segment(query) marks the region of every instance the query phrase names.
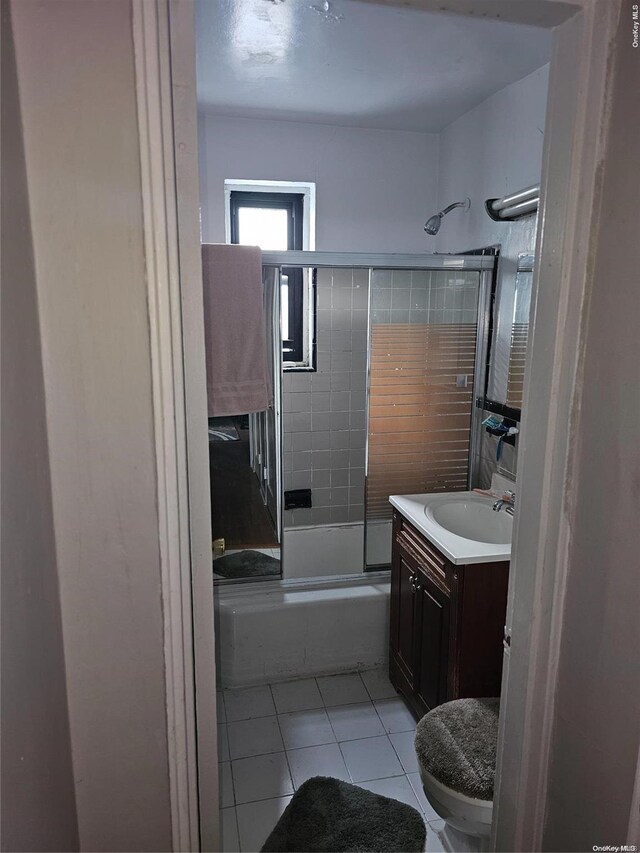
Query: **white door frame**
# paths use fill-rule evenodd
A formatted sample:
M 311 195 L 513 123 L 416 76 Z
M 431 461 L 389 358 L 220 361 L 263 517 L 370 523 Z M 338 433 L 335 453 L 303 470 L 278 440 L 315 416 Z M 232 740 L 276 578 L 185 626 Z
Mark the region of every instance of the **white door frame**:
M 567 557 L 571 496 L 564 483 L 572 462 L 571 419 L 580 401 L 580 359 L 584 335 L 582 319 L 592 274 L 588 261 L 591 237 L 597 217 L 598 172 L 605 146 L 610 50 L 622 0 L 538 0 L 369 0 L 554 27 L 555 42 L 547 114 L 532 319 L 518 475 L 519 507 L 515 527 L 508 618 L 512 639 L 509 664 L 505 667 L 495 803 L 494 846 L 503 850 L 535 850 L 541 847 Z M 199 811 L 201 850 L 217 850 L 217 765 L 215 729 L 215 673 L 212 599 L 202 293 L 200 255 L 198 165 L 194 54 L 193 0 L 134 0 L 135 34 L 149 273 L 149 311 L 152 336 L 158 475 L 165 499 L 160 508 L 163 537 L 163 589 L 167 659 L 167 705 L 170 730 L 175 849 L 193 849 Z M 193 634 L 188 613 L 193 606 Z
M 177 2 L 174 21 L 169 0 L 132 0 L 146 261 L 154 407 L 154 416 L 164 631 L 166 698 L 173 851 L 219 850 L 218 780 L 212 559 L 204 337 L 198 209 L 197 158 L 196 116 L 193 51 L 170 52 L 172 44 L 193 44 L 191 4 Z

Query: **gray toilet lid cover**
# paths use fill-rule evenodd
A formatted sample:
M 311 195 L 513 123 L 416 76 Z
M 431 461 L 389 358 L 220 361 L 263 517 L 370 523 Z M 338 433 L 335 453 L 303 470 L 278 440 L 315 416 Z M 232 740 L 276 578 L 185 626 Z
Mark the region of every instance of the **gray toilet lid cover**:
M 444 785 L 470 797 L 486 800 L 493 800 L 497 745 L 499 698 L 470 698 L 452 701 L 437 707 L 425 715 L 417 726 L 415 744 L 418 759 L 422 767 Z

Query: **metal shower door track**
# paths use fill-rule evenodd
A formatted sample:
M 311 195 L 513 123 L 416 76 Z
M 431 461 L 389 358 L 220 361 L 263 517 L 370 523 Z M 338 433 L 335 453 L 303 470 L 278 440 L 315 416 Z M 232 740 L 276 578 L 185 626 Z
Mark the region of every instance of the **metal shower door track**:
M 412 269 L 442 271 L 450 271 L 455 270 L 480 272 L 493 269 L 495 260 L 494 256 L 430 254 L 390 254 L 304 251 L 285 251 L 279 252 L 267 251 L 262 253 L 262 262 L 264 266 L 277 266 L 328 268 L 337 267 L 374 269 Z

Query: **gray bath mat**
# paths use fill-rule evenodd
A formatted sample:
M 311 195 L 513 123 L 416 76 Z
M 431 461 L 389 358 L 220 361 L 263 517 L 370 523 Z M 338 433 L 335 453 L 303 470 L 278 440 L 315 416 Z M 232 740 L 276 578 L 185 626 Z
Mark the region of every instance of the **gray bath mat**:
M 266 576 L 278 576 L 280 572 L 280 560 L 257 551 L 245 550 L 237 553 L 220 557 L 214 561 L 213 568 L 215 573 L 226 578 L 240 578 Z
M 426 834 L 424 822 L 417 810 L 399 801 L 375 794 L 357 786 L 330 777 L 314 777 L 303 784 L 293 797 L 262 849 L 262 853 L 305 853 L 312 851 L 334 851 L 338 853 L 389 853 L 400 851 L 404 853 L 419 853 L 424 849 Z
M 239 434 L 233 421 L 223 421 L 219 419 L 210 419 L 208 428 L 209 438 L 209 442 L 216 441 L 239 441 Z

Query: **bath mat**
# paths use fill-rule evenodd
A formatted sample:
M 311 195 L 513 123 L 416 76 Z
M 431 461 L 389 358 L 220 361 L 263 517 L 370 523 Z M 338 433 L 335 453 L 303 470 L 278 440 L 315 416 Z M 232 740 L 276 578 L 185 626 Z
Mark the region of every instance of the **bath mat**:
M 215 418 L 210 418 L 208 428 L 209 442 L 216 441 L 239 441 L 239 434 L 233 421 Z
M 333 778 L 319 776 L 308 780 L 296 792 L 262 849 L 262 853 L 305 853 L 309 851 L 361 852 L 380 853 L 399 851 L 406 853 L 419 853 L 424 849 L 426 834 L 423 819 L 416 809 L 408 805 Z
M 240 578 L 266 576 L 278 576 L 280 572 L 280 560 L 257 551 L 249 550 L 244 550 L 237 553 L 223 556 L 215 560 L 213 567 L 215 573 L 226 578 Z

